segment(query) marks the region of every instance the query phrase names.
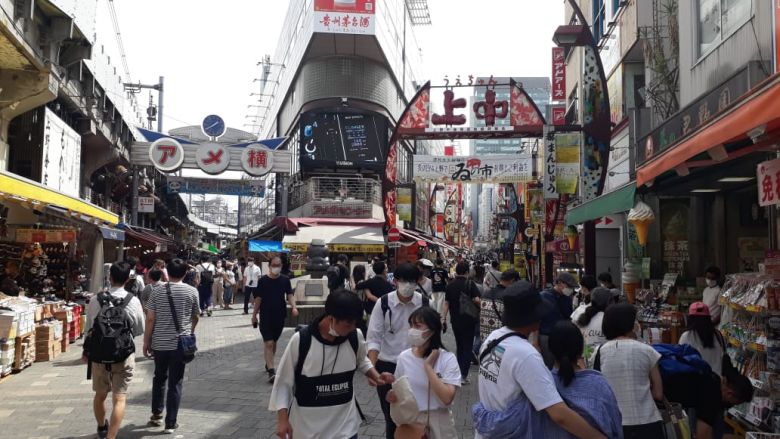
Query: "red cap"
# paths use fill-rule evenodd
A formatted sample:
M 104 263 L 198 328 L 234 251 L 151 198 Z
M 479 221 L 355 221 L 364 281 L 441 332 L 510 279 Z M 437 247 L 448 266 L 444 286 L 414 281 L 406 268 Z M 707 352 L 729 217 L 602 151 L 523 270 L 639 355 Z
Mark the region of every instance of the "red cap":
M 690 305 L 689 310 L 689 316 L 710 316 L 710 311 L 708 306 L 703 302 L 695 302 Z

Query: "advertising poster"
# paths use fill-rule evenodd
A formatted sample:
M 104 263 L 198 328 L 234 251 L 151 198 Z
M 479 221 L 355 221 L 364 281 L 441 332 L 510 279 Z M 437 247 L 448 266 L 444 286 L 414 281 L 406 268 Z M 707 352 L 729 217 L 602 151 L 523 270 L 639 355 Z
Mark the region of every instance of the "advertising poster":
M 661 233 L 663 245 L 662 254 L 665 273 L 676 273 L 685 274 L 688 263 L 690 259 L 689 255 L 688 238 L 689 204 L 689 200 L 685 199 L 674 199 L 672 200 L 662 200 L 660 207 L 661 229 Z
M 314 0 L 314 32 L 371 35 L 375 34 L 375 9 L 377 0 Z
M 556 170 L 557 176 L 556 181 L 557 193 L 562 194 L 576 194 L 580 175 L 580 135 L 577 133 L 568 133 L 564 134 L 555 134 L 555 140 Z
M 388 148 L 387 127 L 386 119 L 380 115 L 358 114 L 324 113 L 307 113 L 301 116 L 300 130 L 301 148 L 301 165 L 305 168 L 332 167 L 355 167 L 360 168 L 383 169 Z
M 397 210 L 400 221 L 411 222 L 412 220 L 412 188 L 406 187 L 398 187 L 397 190 Z
M 81 165 L 81 136 L 69 126 L 52 111 L 46 108 L 45 113 L 43 148 L 42 184 L 65 194 L 75 197 L 79 197 Z
M 550 128 L 545 125 L 544 132 L 544 140 L 545 144 L 544 151 L 544 161 L 543 172 L 544 176 L 543 183 L 544 198 L 549 200 L 558 198 L 557 183 L 556 143 L 554 137 L 552 138 L 548 135 Z
M 464 156 L 444 156 L 414 155 L 414 179 L 418 182 L 462 182 L 485 183 L 515 183 L 519 181 L 528 181 L 532 179 L 532 159 L 519 157 L 518 155 Z

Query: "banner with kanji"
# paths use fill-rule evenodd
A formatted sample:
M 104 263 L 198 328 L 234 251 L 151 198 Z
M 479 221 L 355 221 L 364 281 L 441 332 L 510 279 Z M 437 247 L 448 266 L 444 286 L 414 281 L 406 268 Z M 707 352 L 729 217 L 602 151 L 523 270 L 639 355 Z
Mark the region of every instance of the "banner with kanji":
M 776 159 L 769 161 L 760 163 L 757 168 L 758 196 L 759 205 L 766 206 L 780 204 L 780 159 Z
M 580 173 L 580 133 L 562 133 L 555 135 L 556 174 L 556 185 L 558 194 L 576 194 Z
M 532 159 L 516 155 L 464 156 L 444 156 L 414 155 L 413 177 L 416 182 L 460 182 L 483 183 L 513 183 L 532 180 Z

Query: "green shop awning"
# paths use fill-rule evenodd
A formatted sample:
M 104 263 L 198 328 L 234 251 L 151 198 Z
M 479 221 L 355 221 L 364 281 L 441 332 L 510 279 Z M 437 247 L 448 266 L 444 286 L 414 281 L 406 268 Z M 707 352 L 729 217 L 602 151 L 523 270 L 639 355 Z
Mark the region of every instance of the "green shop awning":
M 607 194 L 598 197 L 588 202 L 568 211 L 566 215 L 566 226 L 581 224 L 587 221 L 603 217 L 611 214 L 628 211 L 634 206 L 634 200 L 636 187 L 636 183 L 633 181 L 628 184 Z

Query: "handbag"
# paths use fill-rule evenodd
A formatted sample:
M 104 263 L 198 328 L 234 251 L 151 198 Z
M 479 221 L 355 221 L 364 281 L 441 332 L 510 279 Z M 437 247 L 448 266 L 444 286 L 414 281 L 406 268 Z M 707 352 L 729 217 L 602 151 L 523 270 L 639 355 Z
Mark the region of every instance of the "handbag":
M 418 404 L 415 397 L 408 379 L 405 375 L 395 380 L 392 387 L 398 401 L 390 405 L 390 412 L 391 418 L 397 425 L 410 424 L 416 421 L 419 413 Z
M 179 334 L 177 347 L 179 352 L 182 356 L 182 359 L 185 364 L 191 362 L 195 357 L 197 350 L 196 338 L 193 332 L 189 335 L 181 335 L 182 331 L 175 308 L 170 287 L 170 282 L 165 284 L 171 313 L 177 333 Z
M 480 310 L 477 306 L 473 301 L 469 294 L 465 292 L 461 291 L 459 296 L 460 314 L 468 317 L 474 320 L 479 320 L 480 314 Z M 468 289 L 471 284 L 471 280 L 466 284 Z
M 679 403 L 672 403 L 665 398 L 657 405 L 662 418 L 664 431 L 666 439 L 691 439 L 691 429 L 688 422 L 688 418 L 682 407 Z

